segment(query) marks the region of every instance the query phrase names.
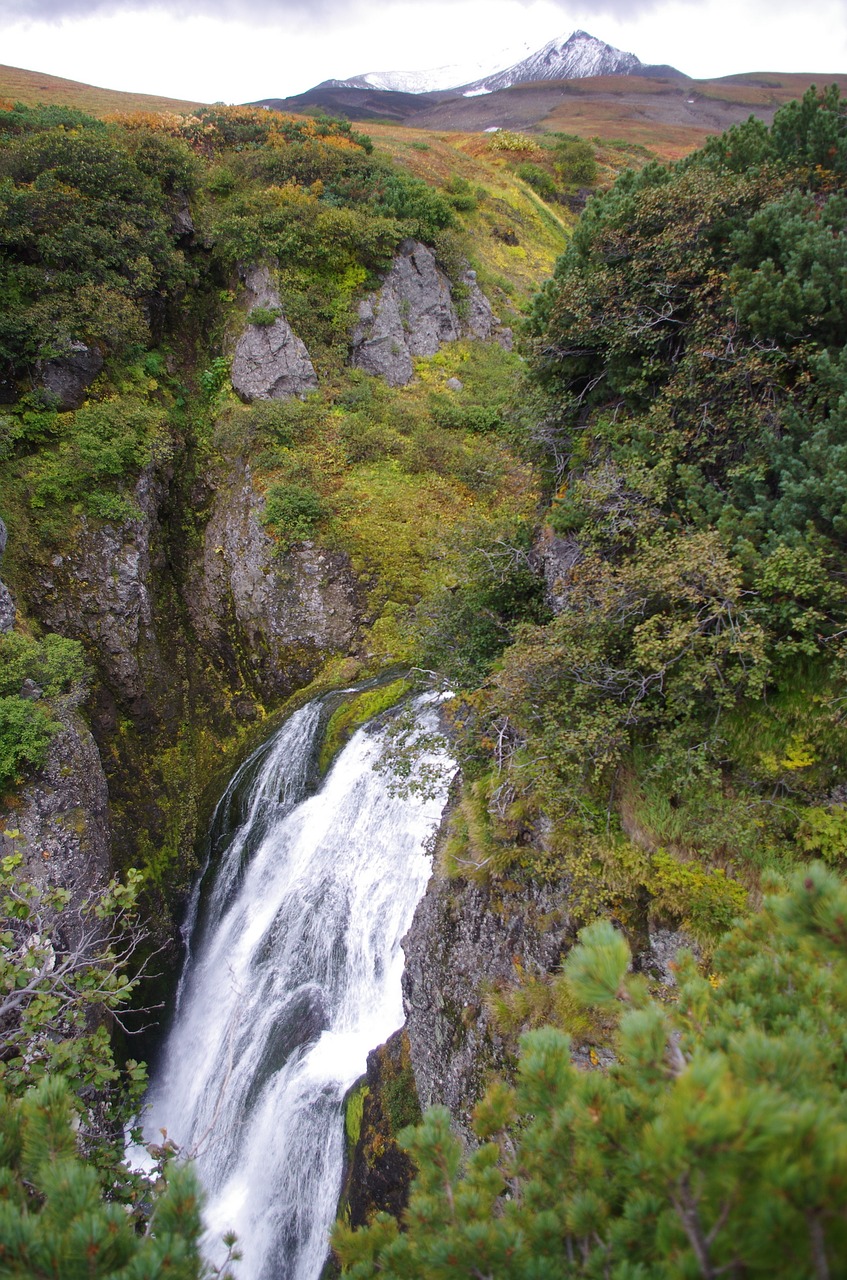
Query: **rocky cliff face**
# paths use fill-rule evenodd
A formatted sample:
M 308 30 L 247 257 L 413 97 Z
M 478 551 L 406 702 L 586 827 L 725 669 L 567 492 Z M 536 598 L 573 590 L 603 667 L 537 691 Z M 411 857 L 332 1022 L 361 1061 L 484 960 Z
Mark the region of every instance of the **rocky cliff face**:
M 165 554 L 160 535 L 168 479 L 151 468 L 144 470 L 134 489 L 139 515 L 121 523 L 94 524 L 83 518 L 74 538 L 63 545 L 63 549 L 35 567 L 28 603 L 46 628 L 83 641 L 96 655 L 98 668 L 109 690 L 136 715 L 151 714 L 151 696 L 167 665 L 161 652 L 153 616 L 154 575 L 164 568 Z
M 10 592 L 4 583 L 0 580 L 0 633 L 11 630 L 15 622 L 16 611 L 14 602 Z M 5 523 L 0 518 L 0 560 L 7 545 L 7 531 Z
M 0 830 L 0 857 L 21 854 L 24 874 L 29 881 L 39 886 L 58 885 L 71 891 L 71 907 L 105 886 L 111 870 L 111 840 L 107 783 L 96 743 L 71 699 L 66 699 L 59 711 L 61 730 L 52 740 L 45 763 L 17 797 Z
M 485 1005 L 486 990 L 514 985 L 520 977 L 545 975 L 555 970 L 575 937 L 568 915 L 568 887 L 566 882 L 513 887 L 494 882 L 484 885 L 433 877 L 403 944 L 406 958 L 403 986 L 406 1026 L 418 1095 L 422 1109 L 438 1103 L 448 1107 L 460 1132 L 469 1134 L 471 1109 L 484 1091 L 490 1075 L 506 1066 L 507 1047 Z
M 466 335 L 486 340 L 495 339 L 511 347 L 511 332 L 502 327 L 477 283 L 474 271 L 466 273 L 467 306 L 465 320 L 460 319 L 449 280 L 437 264 L 433 251 L 416 241 L 408 240 L 403 243 L 379 292 L 368 296 L 359 303 L 359 321 L 353 333 L 351 364 L 383 379 L 391 386 L 407 385 L 413 377 L 413 357 L 435 355 L 442 345 Z
M 205 529 L 202 552 L 188 576 L 186 594 L 194 627 L 202 645 L 223 658 L 230 670 L 240 669 L 246 659 L 248 681 L 274 694 L 286 694 L 308 681 L 329 654 L 346 653 L 355 640 L 359 621 L 359 592 L 346 556 L 305 543 L 281 557 L 274 556 L 274 543 L 260 525 L 261 498 L 255 493 L 248 465 L 239 462 L 220 478 Z
M 39 363 L 38 372 L 42 388 L 61 411 L 66 411 L 78 408 L 82 405 L 88 388 L 104 367 L 103 354 L 95 347 L 91 347 L 80 341 L 70 343 L 66 354 Z

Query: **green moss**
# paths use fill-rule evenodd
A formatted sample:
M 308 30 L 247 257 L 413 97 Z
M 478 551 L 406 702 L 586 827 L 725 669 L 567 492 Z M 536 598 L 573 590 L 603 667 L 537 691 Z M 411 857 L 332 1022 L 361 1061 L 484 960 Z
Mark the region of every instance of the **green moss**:
M 399 679 L 387 684 L 366 690 L 345 702 L 334 711 L 327 725 L 319 757 L 319 768 L 321 775 L 325 774 L 335 757 L 357 729 L 375 716 L 395 705 L 412 687 L 406 679 Z
M 349 1149 L 353 1149 L 359 1141 L 361 1130 L 365 1100 L 370 1091 L 367 1083 L 361 1082 L 353 1087 L 347 1096 L 345 1107 L 345 1128 Z
M 420 1123 L 422 1115 L 412 1068 L 408 1063 L 404 1063 L 400 1070 L 394 1075 L 386 1079 L 383 1085 L 381 1098 L 384 1113 L 388 1120 L 392 1137 L 396 1137 L 399 1132 L 406 1127 Z

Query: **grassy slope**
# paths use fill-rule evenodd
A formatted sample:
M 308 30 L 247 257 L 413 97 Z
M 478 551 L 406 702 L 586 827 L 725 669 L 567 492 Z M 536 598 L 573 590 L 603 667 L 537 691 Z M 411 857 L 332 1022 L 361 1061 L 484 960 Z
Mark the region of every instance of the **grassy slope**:
M 378 148 L 388 153 L 397 164 L 437 187 L 443 187 L 454 177 L 464 178 L 475 188 L 484 188 L 485 194 L 475 211 L 461 215 L 462 228 L 471 237 L 473 264 L 495 306 L 520 306 L 551 273 L 575 219 L 564 207 L 552 207 L 541 200 L 508 167 L 503 153 L 490 152 L 485 135 L 454 132 L 433 133 L 398 125 L 368 124 L 366 129 Z M 519 243 L 507 244 L 501 234 L 511 232 Z
M 188 112 L 199 103 L 149 94 L 124 92 L 100 88 L 34 71 L 0 65 L 0 98 L 33 106 L 39 103 L 47 103 L 73 107 L 97 116 L 122 111 L 167 111 Z

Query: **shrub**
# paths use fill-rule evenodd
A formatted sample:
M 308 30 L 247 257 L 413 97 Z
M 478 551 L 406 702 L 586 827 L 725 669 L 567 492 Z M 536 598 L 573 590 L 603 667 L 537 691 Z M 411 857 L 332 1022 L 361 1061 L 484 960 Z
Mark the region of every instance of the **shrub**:
M 281 308 L 254 307 L 250 312 L 247 318 L 248 324 L 260 327 L 271 327 L 283 314 Z
M 556 194 L 556 184 L 550 173 L 537 164 L 527 162 L 518 166 L 516 170 L 517 176 L 529 185 L 543 198 L 549 200 L 554 199 Z
M 265 507 L 261 518 L 264 525 L 271 527 L 279 542 L 286 545 L 310 538 L 319 522 L 326 514 L 324 504 L 314 489 L 296 484 L 274 483 L 268 487 L 265 497 Z

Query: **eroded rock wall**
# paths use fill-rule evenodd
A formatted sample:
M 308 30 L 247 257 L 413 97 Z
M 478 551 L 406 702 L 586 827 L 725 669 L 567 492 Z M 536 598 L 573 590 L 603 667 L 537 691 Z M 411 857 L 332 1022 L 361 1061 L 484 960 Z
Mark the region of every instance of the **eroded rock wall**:
M 448 1107 L 460 1132 L 469 1134 L 471 1109 L 484 1091 L 491 1075 L 507 1067 L 509 1050 L 486 1006 L 486 992 L 492 988 L 513 986 L 521 979 L 553 973 L 575 938 L 568 914 L 568 882 L 515 885 L 497 881 L 485 885 L 434 875 L 418 908 L 411 928 L 403 942 L 406 962 L 402 986 L 413 1069 L 422 1110 L 436 1103 Z
M 274 543 L 260 524 L 262 500 L 254 490 L 249 465 L 237 462 L 219 477 L 204 531 L 202 553 L 188 575 L 186 596 L 199 642 L 235 671 L 248 664 L 246 679 L 273 694 L 285 694 L 309 680 L 329 654 L 346 654 L 356 639 L 360 615 L 357 583 L 345 555 L 304 543 L 277 557 Z

